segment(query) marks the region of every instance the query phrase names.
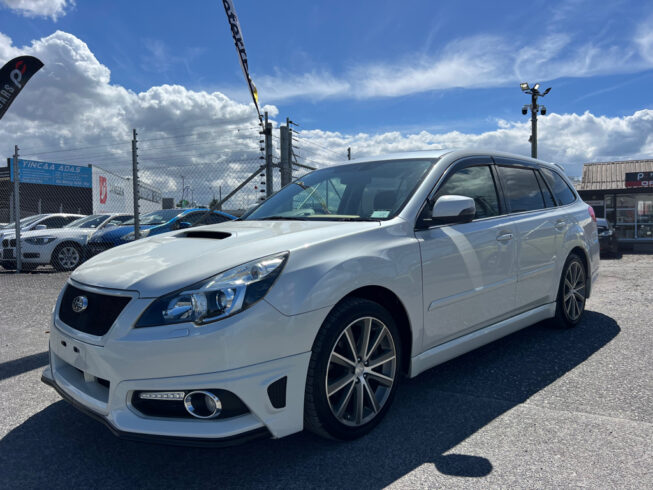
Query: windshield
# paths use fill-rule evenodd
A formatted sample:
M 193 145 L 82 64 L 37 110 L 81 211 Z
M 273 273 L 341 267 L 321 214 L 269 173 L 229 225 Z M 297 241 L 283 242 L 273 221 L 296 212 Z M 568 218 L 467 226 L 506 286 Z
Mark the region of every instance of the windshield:
M 141 216 L 140 221 L 140 225 L 158 225 L 166 223 L 177 216 L 187 210 L 184 209 L 168 209 L 166 210 L 160 210 L 149 213 Z M 134 218 L 124 222 L 125 225 L 134 225 Z
M 46 215 L 40 214 L 23 218 L 19 221 L 21 228 L 26 226 L 40 219 Z M 4 229 L 15 228 L 15 222 L 12 222 L 5 225 L 0 226 L 0 229 Z
M 90 228 L 94 229 L 101 225 L 111 215 L 89 215 L 91 216 L 84 217 L 74 221 L 64 226 L 63 228 Z
M 307 175 L 287 186 L 242 218 L 246 220 L 280 219 L 309 220 L 313 219 L 350 221 L 383 220 L 394 217 L 407 201 L 432 165 L 435 160 L 396 160 L 343 165 L 318 170 Z

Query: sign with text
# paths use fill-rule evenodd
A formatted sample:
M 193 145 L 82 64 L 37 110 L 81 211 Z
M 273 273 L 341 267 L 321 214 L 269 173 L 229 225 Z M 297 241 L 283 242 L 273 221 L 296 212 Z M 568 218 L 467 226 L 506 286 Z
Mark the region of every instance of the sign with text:
M 92 188 L 92 169 L 88 166 L 83 166 L 18 159 L 19 182 L 24 183 L 77 187 Z M 10 173 L 10 180 L 14 182 L 13 159 L 9 159 Z
M 653 187 L 653 172 L 627 172 L 625 178 L 625 187 Z

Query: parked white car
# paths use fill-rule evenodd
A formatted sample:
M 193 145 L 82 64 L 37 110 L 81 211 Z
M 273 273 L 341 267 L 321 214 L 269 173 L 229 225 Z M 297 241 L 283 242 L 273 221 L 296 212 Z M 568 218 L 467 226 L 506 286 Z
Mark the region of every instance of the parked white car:
M 20 221 L 21 231 L 25 231 L 49 229 L 53 229 L 60 228 L 84 216 L 79 214 L 55 213 L 39 214 L 23 218 Z M 15 234 L 15 222 L 0 226 L 0 241 L 6 237 L 13 237 Z
M 30 231 L 21 234 L 21 245 L 22 267 L 25 271 L 32 270 L 41 265 L 51 265 L 59 271 L 72 271 L 84 260 L 84 248 L 89 237 L 95 232 L 113 226 L 117 226 L 133 217 L 129 214 L 115 213 L 92 215 L 80 218 L 59 229 L 53 229 Z M 3 265 L 7 268 L 16 268 L 15 237 L 2 239 Z
M 401 376 L 413 377 L 427 369 L 546 318 L 562 327 L 578 325 L 599 269 L 599 246 L 593 209 L 582 201 L 557 165 L 505 153 L 431 150 L 357 161 L 312 172 L 282 189 L 240 220 L 162 234 L 113 249 L 86 262 L 71 275 L 55 306 L 50 341 L 50 363 L 41 377 L 77 408 L 104 422 L 115 434 L 129 438 L 187 444 L 224 445 L 259 437 L 283 437 L 306 428 L 330 438 L 353 439 L 370 431 L 388 412 Z

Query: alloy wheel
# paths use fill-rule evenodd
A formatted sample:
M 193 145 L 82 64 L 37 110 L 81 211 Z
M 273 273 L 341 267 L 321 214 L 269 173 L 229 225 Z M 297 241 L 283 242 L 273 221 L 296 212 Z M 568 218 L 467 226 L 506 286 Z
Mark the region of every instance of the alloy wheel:
M 325 384 L 328 403 L 332 413 L 338 421 L 348 426 L 361 426 L 373 419 L 381 410 L 387 401 L 395 382 L 397 359 L 396 347 L 391 334 L 386 325 L 375 317 L 362 317 L 349 324 L 340 335 L 331 352 L 328 363 Z
M 584 267 L 577 261 L 573 261 L 569 266 L 565 275 L 563 293 L 563 300 L 565 312 L 570 321 L 576 321 L 583 313 L 585 302 L 586 283 Z
M 66 269 L 71 269 L 75 267 L 78 263 L 80 259 L 80 255 L 78 251 L 75 247 L 67 246 L 60 249 L 57 258 L 61 266 Z

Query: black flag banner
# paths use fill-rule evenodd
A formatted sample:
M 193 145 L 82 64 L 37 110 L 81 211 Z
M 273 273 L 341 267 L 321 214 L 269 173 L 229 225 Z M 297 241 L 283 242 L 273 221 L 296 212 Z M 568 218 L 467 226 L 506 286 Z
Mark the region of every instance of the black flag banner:
M 43 63 L 37 58 L 30 56 L 21 56 L 8 61 L 0 70 L 0 120 L 4 114 L 25 85 L 38 70 L 43 67 Z
M 250 90 L 258 115 L 260 121 L 262 120 L 258 100 L 258 92 L 249 74 L 248 62 L 241 28 L 235 10 L 232 0 L 223 0 L 223 3 L 235 44 L 239 57 L 241 66 Z

